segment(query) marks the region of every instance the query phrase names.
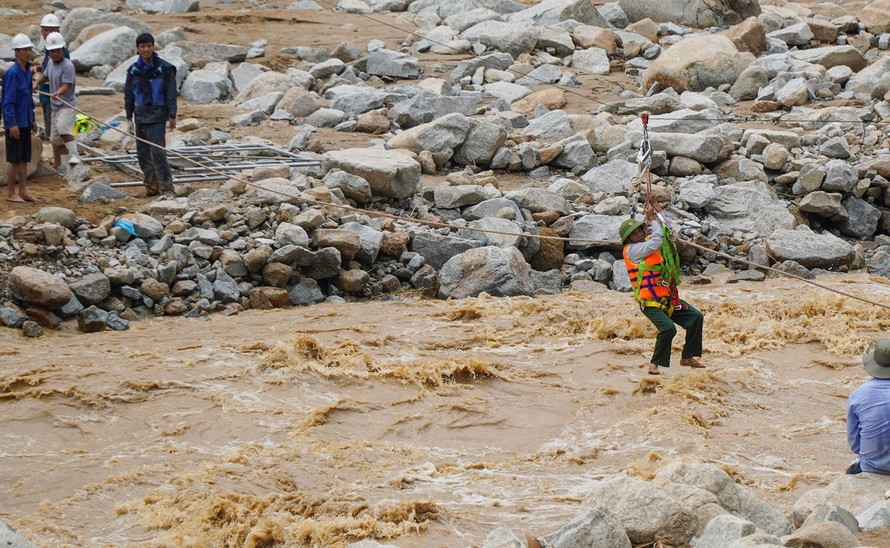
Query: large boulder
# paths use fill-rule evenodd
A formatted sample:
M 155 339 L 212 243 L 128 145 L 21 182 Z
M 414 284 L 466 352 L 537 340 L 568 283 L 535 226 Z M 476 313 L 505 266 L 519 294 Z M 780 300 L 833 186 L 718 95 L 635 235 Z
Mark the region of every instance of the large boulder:
M 374 195 L 401 199 L 412 195 L 419 189 L 421 168 L 419 164 L 407 155 L 397 152 L 376 148 L 367 148 L 363 149 L 346 149 L 328 152 L 323 156 L 322 160 L 325 171 L 335 168 L 361 177 L 367 181 Z
M 538 36 L 534 27 L 521 23 L 511 23 L 496 21 L 485 21 L 469 28 L 461 34 L 461 38 L 482 43 L 486 47 L 508 53 L 516 57 L 523 53 L 529 53 L 533 51 L 537 42 Z
M 769 254 L 779 262 L 792 260 L 808 268 L 834 269 L 851 264 L 855 258 L 855 250 L 849 243 L 829 233 L 817 234 L 807 229 L 790 230 L 782 229 L 774 232 L 765 241 L 766 248 Z
M 556 531 L 542 538 L 546 546 L 563 547 L 599 546 L 613 548 L 631 548 L 632 545 L 622 525 L 609 511 L 602 509 L 589 510 L 580 514 Z
M 480 247 L 479 240 L 465 238 L 449 234 L 443 234 L 430 230 L 425 230 L 415 234 L 411 241 L 411 249 L 422 256 L 427 264 L 437 269 L 442 268 L 445 263 L 453 257 L 473 248 Z
M 531 275 L 531 269 L 519 250 L 512 247 L 506 248 L 487 246 L 466 251 L 448 260 L 441 269 L 439 275 L 439 298 L 461 298 L 474 297 L 484 292 L 494 296 L 514 296 L 534 294 L 534 285 Z
M 738 50 L 729 38 L 719 35 L 707 35 L 680 41 L 669 48 L 656 59 L 644 73 L 643 89 L 647 89 L 657 81 L 663 88 L 671 87 L 676 91 L 700 91 L 710 87 L 718 87 L 723 84 L 735 82 L 745 67 L 745 62 L 740 58 Z
M 740 23 L 746 18 L 759 16 L 761 12 L 759 2 L 755 0 L 619 0 L 618 3 L 631 23 L 648 18 L 658 22 L 667 22 L 690 26 L 703 29 L 716 26 L 723 27 Z
M 489 166 L 497 150 L 506 142 L 507 134 L 503 127 L 485 122 L 478 122 L 469 130 L 463 143 L 456 149 L 453 157 L 456 162 L 467 165 L 478 165 Z
M 629 539 L 634 545 L 653 543 L 658 539 L 670 545 L 686 546 L 696 532 L 695 516 L 684 509 L 680 503 L 660 487 L 652 483 L 635 477 L 618 476 L 595 484 L 586 493 L 585 504 L 594 509 L 606 510 L 616 517 L 623 526 Z
M 779 229 L 791 229 L 794 225 L 794 218 L 783 201 L 779 199 L 767 184 L 760 181 L 749 181 L 720 186 L 717 190 L 717 195 L 704 209 L 710 216 L 712 230 L 721 235 L 732 235 L 737 231 L 753 236 L 766 237 Z
M 225 61 L 231 63 L 239 63 L 245 61 L 247 54 L 247 50 L 245 47 L 231 44 L 211 43 L 182 41 L 170 44 L 169 47 L 178 47 L 181 51 L 181 58 L 191 67 L 198 63 L 204 64 L 210 62 L 218 62 Z
M 70 59 L 77 71 L 89 71 L 93 66 L 106 65 L 115 65 L 128 59 L 136 53 L 136 38 L 138 34 L 136 30 L 124 26 L 105 31 L 88 40 L 70 54 Z
M 790 518 L 794 527 L 799 527 L 813 511 L 817 507 L 825 503 L 831 503 L 856 515 L 860 514 L 877 502 L 884 500 L 884 493 L 890 489 L 890 476 L 870 473 L 862 473 L 855 475 L 841 474 L 827 486 L 809 491 L 800 497 L 793 506 Z
M 809 63 L 821 65 L 827 69 L 837 66 L 847 66 L 855 72 L 859 71 L 866 67 L 868 63 L 864 56 L 855 47 L 848 45 L 841 45 L 839 46 L 830 46 L 792 51 L 788 53 L 795 59 Z
M 461 113 L 453 113 L 404 131 L 389 140 L 386 146 L 390 149 L 397 149 L 402 148 L 417 153 L 427 150 L 432 153 L 436 166 L 441 166 L 453 157 L 455 149 L 464 143 L 470 130 L 474 125 L 474 121 Z
M 654 151 L 664 151 L 668 157 L 678 156 L 692 159 L 703 164 L 712 164 L 724 160 L 726 154 L 728 141 L 724 136 L 716 135 L 673 133 L 652 133 L 649 138 Z
M 571 241 L 567 244 L 567 248 L 572 250 L 587 249 L 604 246 L 620 249 L 621 245 L 618 234 L 618 229 L 621 223 L 627 217 L 619 216 L 589 214 L 577 219 L 573 222 L 569 237 Z
M 543 0 L 538 4 L 510 15 L 510 22 L 532 24 L 543 26 L 554 25 L 566 20 L 573 20 L 588 25 L 605 28 L 610 26 L 590 0 Z
M 882 56 L 869 65 L 852 76 L 847 82 L 845 86 L 845 90 L 855 93 L 870 94 L 873 89 L 890 70 L 890 56 Z
M 58 309 L 65 305 L 71 300 L 73 295 L 67 284 L 60 278 L 47 272 L 30 267 L 22 266 L 17 266 L 9 273 L 8 284 L 9 290 L 13 297 L 26 303 L 40 306 L 50 310 Z
M 861 9 L 858 14 L 858 19 L 865 27 L 868 32 L 876 35 L 890 32 L 890 0 L 875 0 Z
M 145 23 L 132 17 L 127 16 L 121 13 L 103 11 L 92 8 L 76 8 L 71 10 L 63 20 L 60 28 L 60 32 L 67 42 L 74 41 L 84 29 L 92 25 L 103 24 L 110 24 L 116 27 L 128 27 L 132 29 L 138 34 L 152 32 L 151 27 Z M 135 40 L 133 40 L 132 45 L 135 53 Z

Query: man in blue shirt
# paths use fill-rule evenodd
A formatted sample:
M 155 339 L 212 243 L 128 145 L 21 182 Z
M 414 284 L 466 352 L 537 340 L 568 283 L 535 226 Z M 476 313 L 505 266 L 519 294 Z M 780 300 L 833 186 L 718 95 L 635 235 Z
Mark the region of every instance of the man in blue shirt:
M 13 38 L 11 45 L 14 51 L 15 61 L 4 74 L 2 84 L 2 111 L 5 134 L 5 141 L 7 168 L 7 187 L 6 200 L 12 202 L 36 202 L 35 198 L 29 194 L 26 188 L 27 166 L 31 159 L 31 134 L 37 132 L 37 128 L 32 91 L 32 76 L 31 65 L 29 61 L 33 45 L 27 35 L 19 34 Z
M 849 394 L 847 408 L 847 435 L 849 446 L 858 458 L 847 470 L 848 475 L 863 472 L 890 474 L 890 339 L 884 339 L 878 342 L 874 351 L 864 356 L 863 361 L 866 372 L 874 377 Z

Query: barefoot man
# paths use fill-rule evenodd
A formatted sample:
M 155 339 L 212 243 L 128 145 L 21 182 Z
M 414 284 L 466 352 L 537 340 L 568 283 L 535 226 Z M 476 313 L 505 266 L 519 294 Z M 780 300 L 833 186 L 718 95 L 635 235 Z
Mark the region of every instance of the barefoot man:
M 26 190 L 27 166 L 31 159 L 31 134 L 37 132 L 38 128 L 35 117 L 31 83 L 32 77 L 30 58 L 33 45 L 27 35 L 19 34 L 12 39 L 12 46 L 16 60 L 3 76 L 2 109 L 5 133 L 5 148 L 7 164 L 7 187 L 6 200 L 13 202 L 35 202 L 36 200 Z
M 695 358 L 702 355 L 703 314 L 680 298 L 676 286 L 679 274 L 676 270 L 679 264 L 675 250 L 669 242 L 666 246 L 662 226 L 657 216 L 657 205 L 646 203 L 645 216 L 649 223 L 649 235 L 645 233 L 645 223 L 634 219 L 627 219 L 618 227 L 624 248 L 623 255 L 629 278 L 634 290 L 634 295 L 643 313 L 658 329 L 655 347 L 648 371 L 652 375 L 659 375 L 659 367 L 670 367 L 671 344 L 676 332 L 675 323 L 687 331 L 680 365 L 698 368 L 704 367 Z

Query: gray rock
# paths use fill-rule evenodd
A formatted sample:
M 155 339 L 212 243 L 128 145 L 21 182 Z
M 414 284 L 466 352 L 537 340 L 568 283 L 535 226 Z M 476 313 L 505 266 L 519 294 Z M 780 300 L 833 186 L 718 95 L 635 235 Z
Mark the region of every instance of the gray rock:
M 871 238 L 876 232 L 881 216 L 880 210 L 871 205 L 866 201 L 854 196 L 847 196 L 842 203 L 848 214 L 848 218 L 838 223 L 837 228 L 843 233 L 849 236 L 862 240 Z
M 844 90 L 856 94 L 863 94 L 870 95 L 872 90 L 878 85 L 883 77 L 890 72 L 890 56 L 885 55 L 876 59 L 873 63 L 859 71 L 847 81 Z
M 530 274 L 531 269 L 518 249 L 487 246 L 466 251 L 448 260 L 442 267 L 439 273 L 439 298 L 458 298 L 477 297 L 480 293 L 485 292 L 493 296 L 506 296 L 533 295 L 534 287 Z
M 489 166 L 497 150 L 503 145 L 507 138 L 507 132 L 501 126 L 484 122 L 477 122 L 468 132 L 464 141 L 454 152 L 453 160 L 464 165 L 474 165 Z
M 335 169 L 328 172 L 323 181 L 325 186 L 332 189 L 340 189 L 347 198 L 359 204 L 365 204 L 371 201 L 372 195 L 372 190 L 369 183 L 362 177 L 345 172 L 338 169 Z
M 283 222 L 278 225 L 275 234 L 275 239 L 282 245 L 294 245 L 304 247 L 309 247 L 309 237 L 307 233 L 302 227 L 287 222 Z
M 107 327 L 108 312 L 95 306 L 90 306 L 82 311 L 78 318 L 78 327 L 82 332 L 91 333 L 103 331 Z
M 367 67 L 367 72 L 372 75 L 396 78 L 418 78 L 420 74 L 419 60 L 399 52 L 382 49 L 373 52 L 368 56 Z
M 558 143 L 563 149 L 562 153 L 553 160 L 549 165 L 559 168 L 571 170 L 577 167 L 587 170 L 596 166 L 598 162 L 596 155 L 587 139 L 582 135 L 577 134 L 563 140 Z
M 839 548 L 853 548 L 861 545 L 854 534 L 842 524 L 832 521 L 827 522 L 821 522 L 813 524 L 806 528 L 802 528 L 797 530 L 787 537 L 783 538 L 784 545 L 792 547 L 797 546 L 806 547 L 813 546 Z
M 610 195 L 619 195 L 628 196 L 631 191 L 631 178 L 637 175 L 638 169 L 636 164 L 623 160 L 616 159 L 597 167 L 592 168 L 581 177 L 581 181 L 589 188 L 591 192 L 604 192 Z
M 647 18 L 657 22 L 671 22 L 682 25 L 703 29 L 716 26 L 723 27 L 740 23 L 748 17 L 760 15 L 760 7 L 758 2 L 754 0 L 719 0 L 715 1 L 699 0 L 619 0 L 618 4 L 631 23 Z
M 517 80 L 516 83 L 524 86 L 558 83 L 563 77 L 563 72 L 556 66 L 552 64 L 544 64 L 535 68 Z
M 496 217 L 492 217 L 470 222 L 467 229 L 463 229 L 459 231 L 459 235 L 466 238 L 478 240 L 481 246 L 514 247 L 518 249 L 524 241 L 520 235 L 523 231 L 517 224 L 510 220 Z
M 114 313 L 109 313 L 107 318 L 106 323 L 108 327 L 115 331 L 123 331 L 129 329 L 129 321 L 121 317 Z
M 0 323 L 8 327 L 17 328 L 21 328 L 23 324 L 27 319 L 27 314 L 17 306 L 11 303 L 7 303 L 0 307 Z
M 724 548 L 732 542 L 752 534 L 756 531 L 756 527 L 752 522 L 735 516 L 731 514 L 722 514 L 710 520 L 701 535 L 694 539 L 693 543 L 696 548 Z
M 845 159 L 850 157 L 850 147 L 846 140 L 843 137 L 839 136 L 828 139 L 819 148 L 820 153 L 830 158 L 841 159 Z
M 797 180 L 792 187 L 792 193 L 799 195 L 809 193 L 821 189 L 827 170 L 826 166 L 816 163 L 810 163 L 803 166 L 800 171 Z
M 730 89 L 729 94 L 738 101 L 745 101 L 754 100 L 757 96 L 760 89 L 767 86 L 770 80 L 769 75 L 765 68 L 758 66 L 751 65 L 742 71 Z
M 800 528 L 804 528 L 817 522 L 832 521 L 838 522 L 846 527 L 852 532 L 857 533 L 861 530 L 856 517 L 852 513 L 829 502 L 816 506 Z
M 680 182 L 680 189 L 679 196 L 680 200 L 687 203 L 688 208 L 695 209 L 700 209 L 706 207 L 718 194 L 713 183 L 702 180 L 689 180 Z
M 323 168 L 326 172 L 336 168 L 360 177 L 367 181 L 374 195 L 395 198 L 404 198 L 412 195 L 419 189 L 421 168 L 417 162 L 401 153 L 378 149 L 346 149 L 326 153 L 322 158 Z
M 325 98 L 332 99 L 331 106 L 332 109 L 339 110 L 350 116 L 357 116 L 366 112 L 380 108 L 384 105 L 389 96 L 386 92 L 369 87 L 353 86 L 344 85 L 335 87 L 324 94 Z
M 223 269 L 216 269 L 216 278 L 212 284 L 214 298 L 224 303 L 231 303 L 240 301 L 240 291 L 238 285 L 232 277 L 228 275 Z
M 572 20 L 588 25 L 608 28 L 609 25 L 605 19 L 593 5 L 585 0 L 544 0 L 531 7 L 514 13 L 510 17 L 510 21 L 516 23 L 532 24 L 541 26 L 554 25 L 563 21 Z
M 776 230 L 766 239 L 765 243 L 768 253 L 778 261 L 792 260 L 808 268 L 814 268 L 835 269 L 841 266 L 849 265 L 855 258 L 855 251 L 850 244 L 831 234 L 815 234 L 808 230 L 784 230 Z
M 335 127 L 344 121 L 346 117 L 346 113 L 340 110 L 329 108 L 320 108 L 307 117 L 306 121 L 309 125 L 320 128 L 331 128 Z
M 877 250 L 873 256 L 867 259 L 867 266 L 868 272 L 874 275 L 879 275 L 890 279 L 890 254 L 882 250 Z
M 232 92 L 232 84 L 228 77 L 219 73 L 214 71 L 204 69 L 191 71 L 188 75 L 182 85 L 181 94 L 184 99 L 194 102 L 204 104 L 218 102 L 229 97 Z
M 605 76 L 609 74 L 610 70 L 610 64 L 607 52 L 603 48 L 595 47 L 576 51 L 572 56 L 572 67 L 590 74 Z
M 304 279 L 297 284 L 287 287 L 290 304 L 297 306 L 306 306 L 324 301 L 325 297 L 319 287 L 317 282 L 313 279 Z
M 423 231 L 415 234 L 412 239 L 410 249 L 423 257 L 426 263 L 436 269 L 441 269 L 444 264 L 453 257 L 480 245 L 478 241 L 451 235 L 445 235 L 432 231 Z
M 142 8 L 148 13 L 169 14 L 191 13 L 199 11 L 199 0 L 168 0 L 160 2 L 154 2 Z
M 848 45 L 837 45 L 791 51 L 789 55 L 794 59 L 808 63 L 820 65 L 827 69 L 831 69 L 835 67 L 847 67 L 854 72 L 858 72 L 867 66 L 866 58 L 855 47 Z
M 588 249 L 596 247 L 611 247 L 620 250 L 620 241 L 618 241 L 618 229 L 621 223 L 627 217 L 619 216 L 593 215 L 584 215 L 573 222 L 569 237 L 572 241 L 568 242 L 567 248 L 573 250 Z
M 561 139 L 571 137 L 574 133 L 571 128 L 570 121 L 568 114 L 561 110 L 554 110 L 530 121 L 528 126 L 522 130 L 522 134 L 525 135 L 535 136 L 539 139 Z
M 417 153 L 427 150 L 432 153 L 436 165 L 440 166 L 451 159 L 456 148 L 463 144 L 470 130 L 474 125 L 474 121 L 462 114 L 454 113 L 434 120 L 429 123 L 420 125 L 402 132 L 389 140 L 386 146 L 390 149 L 404 148 Z
M 128 59 L 136 53 L 135 41 L 138 34 L 136 30 L 128 27 L 119 27 L 101 33 L 89 39 L 71 53 L 70 59 L 78 71 L 89 71 L 93 66 L 108 65 L 116 65 Z
M 30 304 L 34 304 L 50 310 L 55 310 L 67 304 L 73 295 L 67 284 L 60 278 L 47 272 L 30 267 L 18 266 L 11 270 L 8 276 L 8 288 L 14 298 Z
M 306 277 L 316 280 L 332 278 L 339 275 L 342 258 L 339 250 L 333 247 L 326 247 L 317 251 L 313 257 L 312 263 L 302 269 Z
M 398 102 L 392 106 L 387 114 L 388 118 L 396 123 L 403 129 L 407 129 L 425 123 L 432 121 L 436 115 L 436 109 L 431 101 L 431 97 L 424 92 Z
M 626 14 L 618 2 L 604 4 L 598 7 L 598 10 L 605 20 L 613 27 L 621 29 L 626 28 L 630 23 Z M 608 28 L 608 26 L 603 26 L 603 28 Z
M 457 82 L 466 77 L 471 77 L 479 68 L 505 71 L 514 63 L 514 57 L 507 53 L 495 52 L 482 56 L 467 60 L 461 61 L 453 71 L 450 76 L 451 81 Z
M 859 181 L 857 170 L 846 161 L 838 160 L 831 160 L 824 165 L 827 169 L 824 180 L 821 185 L 821 189 L 828 192 L 851 192 Z
M 0 546 L 7 548 L 34 548 L 34 545 L 4 521 L 0 519 Z
M 455 209 L 466 206 L 478 204 L 490 198 L 489 192 L 484 187 L 477 185 L 458 185 L 456 186 L 438 186 L 433 189 L 433 202 L 437 208 L 450 209 Z
M 60 32 L 68 43 L 75 40 L 84 28 L 97 24 L 110 24 L 120 27 L 129 27 L 137 33 L 152 32 L 151 27 L 143 22 L 120 13 L 103 11 L 92 8 L 76 8 L 69 11 L 62 21 Z M 134 54 L 135 52 L 135 38 L 132 43 Z
M 319 80 L 323 80 L 335 75 L 342 73 L 346 67 L 345 63 L 341 60 L 336 58 L 325 58 L 311 67 L 308 71 L 312 76 Z
M 515 201 L 505 198 L 493 198 L 481 202 L 474 206 L 466 208 L 462 213 L 462 217 L 468 221 L 473 221 L 489 217 L 495 217 L 499 215 L 501 211 L 507 208 L 513 212 L 513 218 L 518 219 L 522 218 L 522 213 Z
M 381 248 L 383 237 L 383 232 L 370 226 L 354 222 L 350 222 L 342 224 L 341 229 L 355 233 L 359 242 L 359 248 L 355 255 L 355 259 L 366 264 L 372 264 L 376 260 Z
M 632 545 L 621 523 L 609 511 L 602 509 L 594 509 L 580 514 L 554 532 L 541 539 L 546 545 L 555 548 L 567 548 L 585 546 L 600 546 L 612 548 L 631 548 Z
M 290 72 L 286 74 L 282 74 L 274 71 L 269 71 L 261 74 L 252 79 L 233 101 L 236 106 L 246 101 L 260 97 L 276 91 L 284 94 L 295 86 L 299 87 L 308 88 L 315 84 L 315 80 L 309 73 L 296 73 Z
M 722 154 L 727 143 L 726 138 L 720 135 L 694 135 L 678 133 L 654 133 L 649 136 L 654 151 L 664 151 L 669 157 L 680 156 L 693 159 L 703 164 L 712 164 L 723 159 Z
M 247 48 L 241 46 L 229 44 L 184 41 L 171 44 L 167 47 L 178 47 L 181 51 L 181 57 L 190 68 L 198 63 L 205 63 L 225 61 L 229 63 L 239 63 L 245 61 L 247 57 Z
M 482 548 L 526 548 L 527 545 L 525 539 L 520 539 L 514 532 L 504 529 L 497 529 L 490 532 L 483 541 Z
M 809 45 L 810 40 L 814 39 L 814 35 L 808 24 L 804 22 L 800 22 L 772 32 L 767 33 L 767 37 L 780 40 L 790 46 L 804 46 Z
M 862 473 L 855 475 L 839 474 L 829 485 L 809 491 L 803 495 L 795 502 L 790 517 L 793 525 L 798 528 L 816 508 L 827 501 L 849 511 L 855 515 L 859 515 L 877 502 L 885 500 L 883 495 L 890 487 L 890 476 L 870 473 Z
M 158 239 L 163 233 L 164 228 L 161 223 L 152 217 L 141 213 L 127 213 L 118 217 L 118 221 L 127 221 L 133 224 L 137 237 L 144 239 Z
M 102 182 L 94 182 L 87 187 L 80 195 L 79 200 L 83 203 L 108 203 L 115 200 L 130 199 L 128 195 Z
M 234 92 L 239 94 L 256 78 L 265 72 L 263 66 L 245 62 L 240 64 L 230 71 L 230 78 L 233 84 Z
M 804 196 L 799 203 L 799 210 L 808 213 L 812 213 L 829 219 L 842 213 L 847 214 L 842 204 L 842 195 L 839 193 L 829 193 L 822 191 L 814 191 Z
M 673 545 L 686 545 L 695 533 L 695 517 L 684 509 L 680 504 L 663 489 L 652 483 L 638 478 L 625 476 L 618 476 L 596 483 L 587 490 L 585 501 L 591 508 L 608 511 L 621 523 L 630 541 L 635 544 L 651 543 L 660 538 L 664 542 Z
M 548 211 L 555 211 L 562 215 L 566 215 L 573 211 L 572 207 L 563 197 L 558 194 L 545 189 L 537 188 L 526 188 L 508 192 L 504 197 L 515 202 L 521 208 L 526 209 L 533 213 Z
M 508 53 L 515 57 L 523 53 L 529 53 L 533 50 L 537 42 L 537 34 L 533 27 L 520 23 L 511 23 L 495 21 L 485 21 L 473 26 L 461 33 L 460 37 L 467 40 L 479 42 L 489 48 Z
M 758 181 L 750 181 L 721 186 L 717 188 L 718 195 L 704 208 L 712 217 L 712 227 L 719 234 L 732 235 L 736 230 L 755 236 L 767 237 L 778 229 L 786 229 L 794 226 L 794 219 L 783 201 L 778 199 L 772 189 L 765 183 Z
M 69 229 L 74 229 L 76 222 L 76 214 L 70 209 L 59 207 L 42 207 L 35 216 L 36 220 L 41 223 L 52 223 L 57 224 Z
M 88 305 L 93 305 L 98 304 L 105 300 L 110 294 L 111 290 L 111 284 L 109 278 L 101 273 L 93 273 L 82 277 L 78 280 L 71 283 L 69 287 L 77 298 L 82 302 Z
M 890 501 L 885 500 L 877 502 L 859 514 L 855 518 L 858 523 L 859 527 L 862 531 L 870 531 L 876 529 L 890 527 Z

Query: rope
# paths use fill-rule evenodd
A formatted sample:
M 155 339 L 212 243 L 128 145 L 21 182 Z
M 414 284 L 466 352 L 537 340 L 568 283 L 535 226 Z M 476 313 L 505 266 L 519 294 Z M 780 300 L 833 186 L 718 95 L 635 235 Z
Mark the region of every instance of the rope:
M 379 217 L 407 223 L 414 223 L 432 227 L 459 230 L 464 229 L 482 233 L 535 239 L 585 243 L 604 246 L 620 246 L 621 242 L 617 240 L 599 240 L 540 235 L 523 232 L 517 234 L 509 232 L 455 225 L 430 220 L 409 218 L 387 213 L 363 209 L 345 205 L 324 202 L 290 194 L 274 189 L 269 189 L 240 177 L 224 173 L 210 166 L 205 165 L 176 151 L 140 138 L 113 126 L 108 126 L 110 129 L 148 145 L 163 150 L 167 153 L 215 173 L 237 181 L 251 187 L 261 189 L 267 192 L 314 205 L 336 208 L 373 217 Z M 764 269 L 820 288 L 850 298 L 869 304 L 890 310 L 890 305 L 874 301 L 832 288 L 793 274 L 761 265 L 701 246 L 682 236 L 674 236 L 686 244 L 708 253 L 714 253 L 729 260 L 749 265 L 759 269 Z M 65 101 L 60 99 L 63 104 L 84 115 L 92 117 L 90 114 Z M 651 173 L 646 184 L 651 198 Z M 49 93 L 38 91 L 38 93 L 51 96 Z

